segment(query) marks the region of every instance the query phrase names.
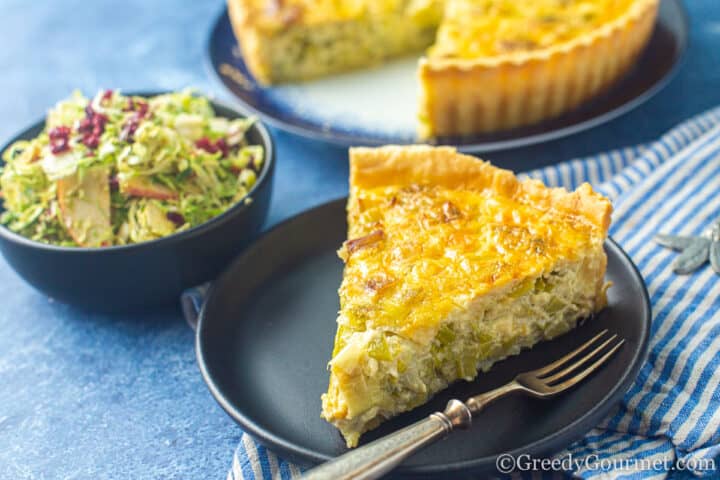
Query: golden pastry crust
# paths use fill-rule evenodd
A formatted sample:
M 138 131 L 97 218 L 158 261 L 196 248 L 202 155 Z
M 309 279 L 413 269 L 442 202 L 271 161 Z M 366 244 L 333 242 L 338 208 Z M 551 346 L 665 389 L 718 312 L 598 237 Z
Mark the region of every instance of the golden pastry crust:
M 419 110 L 420 124 L 418 133 L 421 138 L 489 132 L 529 125 L 561 114 L 568 111 L 608 88 L 630 67 L 650 38 L 655 22 L 659 0 L 634 0 L 623 15 L 571 40 L 538 50 L 524 50 L 503 54 L 472 59 L 460 58 L 423 58 L 419 70 L 420 89 Z
M 255 20 L 257 16 L 257 12 L 250 0 L 228 0 L 228 12 L 234 32 L 242 48 L 244 59 L 249 69 L 260 83 L 267 84 L 270 82 L 270 65 L 265 58 L 265 45 L 268 40 L 267 36 L 259 25 Z
M 548 188 L 539 181 L 530 179 L 520 181 L 511 171 L 498 168 L 474 157 L 458 153 L 454 147 L 417 146 L 387 146 L 379 148 L 368 148 L 358 147 L 350 149 L 350 188 L 371 188 L 387 185 L 432 184 L 454 189 L 490 190 L 495 193 L 542 210 L 556 210 L 567 214 L 585 218 L 602 231 L 605 236 L 609 227 L 612 206 L 606 198 L 592 190 L 589 184 L 584 183 L 573 193 L 561 188 Z

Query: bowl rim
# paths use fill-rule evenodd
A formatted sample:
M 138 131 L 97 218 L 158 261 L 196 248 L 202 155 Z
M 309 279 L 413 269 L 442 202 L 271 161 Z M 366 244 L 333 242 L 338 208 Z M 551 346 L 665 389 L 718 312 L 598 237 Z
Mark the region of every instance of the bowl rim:
M 267 182 L 271 180 L 271 173 L 274 167 L 275 157 L 275 146 L 273 138 L 269 130 L 257 116 L 248 130 L 255 128 L 260 135 L 265 152 L 265 159 L 263 167 L 255 183 L 248 193 L 223 212 L 216 216 L 194 227 L 159 238 L 142 242 L 124 245 L 115 245 L 103 247 L 81 247 L 56 245 L 33 240 L 11 230 L 0 222 L 0 237 L 9 241 L 44 250 L 76 254 L 85 253 L 123 252 L 143 249 L 177 242 L 201 235 L 251 207 L 252 201 L 248 204 L 247 199 L 252 200 L 254 193 Z M 203 92 L 195 91 L 197 95 L 205 97 L 211 104 L 214 110 L 218 107 L 231 112 L 239 118 L 253 118 L 253 116 L 241 111 L 231 105 Z M 43 117 L 13 135 L 0 146 L 0 155 L 6 151 L 10 146 L 30 131 L 41 126 L 44 127 L 47 117 Z M 174 92 L 174 90 L 131 90 L 126 95 L 150 98 L 160 95 Z M 0 156 L 0 166 L 4 164 Z

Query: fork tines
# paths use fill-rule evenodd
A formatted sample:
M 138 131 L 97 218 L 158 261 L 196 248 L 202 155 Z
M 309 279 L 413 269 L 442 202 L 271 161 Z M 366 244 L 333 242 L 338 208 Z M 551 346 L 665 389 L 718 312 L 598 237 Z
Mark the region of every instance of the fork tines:
M 623 344 L 625 340 L 620 338 L 615 334 L 609 335 L 609 331 L 605 329 L 589 340 L 578 348 L 554 362 L 546 366 L 527 373 L 533 376 L 547 387 L 559 391 L 571 387 L 585 378 L 605 363 Z

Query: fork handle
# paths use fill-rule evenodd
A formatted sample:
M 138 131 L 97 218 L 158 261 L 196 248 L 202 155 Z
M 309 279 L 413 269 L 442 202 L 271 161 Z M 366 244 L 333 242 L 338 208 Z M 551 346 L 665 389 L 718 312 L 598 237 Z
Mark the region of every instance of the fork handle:
M 419 450 L 446 436 L 456 428 L 466 428 L 470 426 L 472 416 L 470 411 L 464 403 L 458 400 L 450 400 L 444 412 L 436 412 L 424 419 L 396 432 L 347 453 L 337 458 L 307 472 L 303 477 L 306 480 L 366 480 L 377 479 L 396 467 L 405 459 Z

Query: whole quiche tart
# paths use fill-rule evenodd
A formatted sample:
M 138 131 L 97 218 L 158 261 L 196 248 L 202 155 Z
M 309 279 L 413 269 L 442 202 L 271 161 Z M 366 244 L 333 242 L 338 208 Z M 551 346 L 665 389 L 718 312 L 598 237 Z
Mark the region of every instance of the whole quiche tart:
M 612 208 L 610 202 L 585 183 L 574 192 L 546 187 L 537 180 L 518 180 L 512 173 L 446 147 L 412 146 L 350 149 L 350 195 L 348 203 L 348 239 L 338 253 L 346 264 L 340 289 L 340 306 L 328 390 L 322 399 L 322 416 L 341 431 L 349 447 L 355 446 L 361 434 L 389 418 L 426 402 L 432 395 L 458 380 L 471 380 L 498 361 L 540 342 L 565 333 L 606 305 L 606 256 L 604 248 Z
M 659 0 L 228 0 L 230 18 L 248 67 L 259 82 L 266 84 L 303 80 L 346 70 L 371 66 L 392 57 L 427 50 L 419 63 L 419 136 L 423 138 L 491 132 L 528 125 L 567 112 L 608 87 L 628 69 L 650 38 L 656 17 Z

